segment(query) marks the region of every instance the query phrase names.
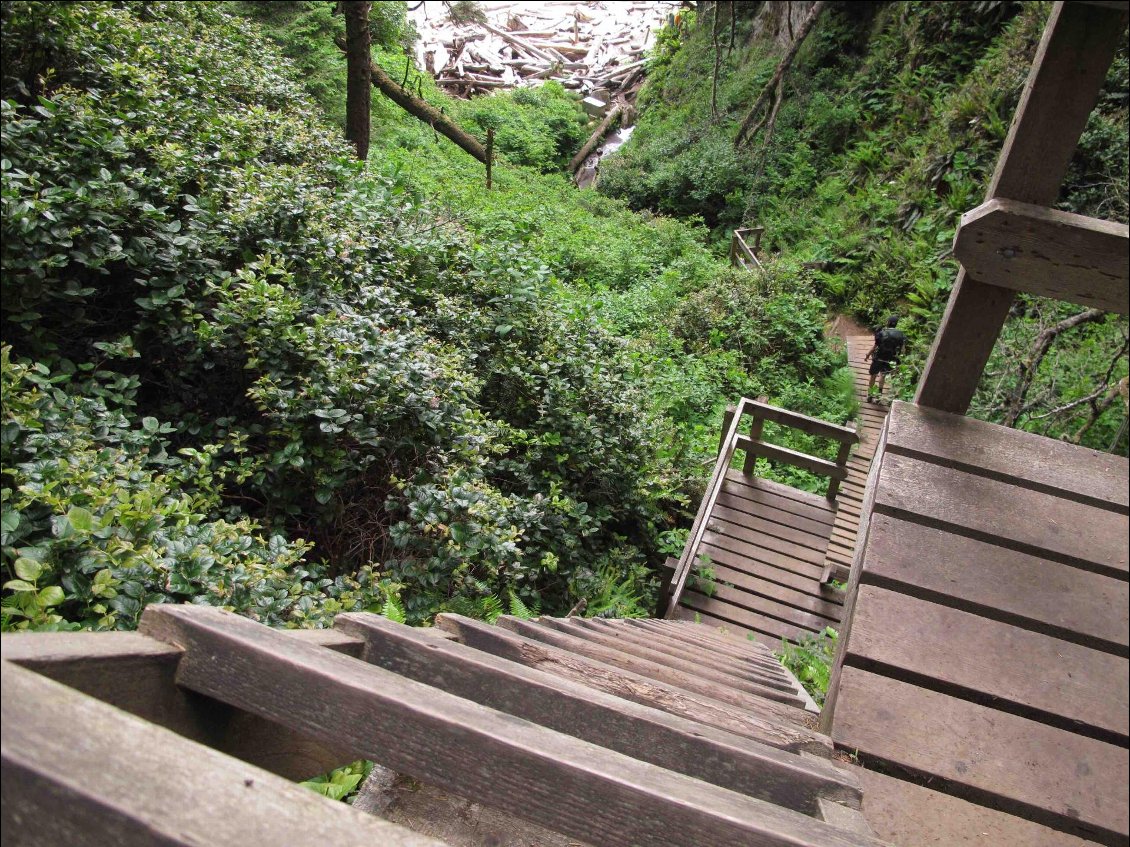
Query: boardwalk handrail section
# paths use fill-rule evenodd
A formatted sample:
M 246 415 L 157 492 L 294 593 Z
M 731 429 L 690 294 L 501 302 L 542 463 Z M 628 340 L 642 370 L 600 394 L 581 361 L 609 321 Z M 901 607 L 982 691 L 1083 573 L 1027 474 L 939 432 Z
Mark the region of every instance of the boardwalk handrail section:
M 753 474 L 757 456 L 785 463 L 829 478 L 828 499 L 834 499 L 847 472 L 846 463 L 853 445 L 859 441 L 855 428 L 838 425 L 768 404 L 763 398 L 756 399 L 742 398 L 736 406 L 728 408 L 725 414 L 719 452 L 706 493 L 701 503 L 686 544 L 672 578 L 672 590 L 665 617 L 673 618 L 694 563 L 735 452 L 740 448 L 746 452 L 745 473 Z M 837 441 L 840 445 L 836 460 L 833 462 L 763 441 L 761 435 L 766 420 L 816 436 Z M 746 414 L 752 418 L 748 436 L 739 432 L 743 418 Z
M 733 266 L 745 269 L 762 269 L 763 265 L 755 253 L 760 249 L 761 240 L 764 233 L 764 227 L 754 227 L 752 228 L 740 228 L 733 230 L 730 251 L 730 260 Z M 752 235 L 753 243 L 752 249 L 746 241 L 746 235 Z

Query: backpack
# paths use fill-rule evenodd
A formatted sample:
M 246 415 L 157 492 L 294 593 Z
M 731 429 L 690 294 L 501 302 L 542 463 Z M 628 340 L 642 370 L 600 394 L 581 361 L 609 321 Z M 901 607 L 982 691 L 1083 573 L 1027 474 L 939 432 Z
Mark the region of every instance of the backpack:
M 892 328 L 883 328 L 875 334 L 875 343 L 877 348 L 875 358 L 887 362 L 896 362 L 906 341 L 906 336 L 900 330 Z

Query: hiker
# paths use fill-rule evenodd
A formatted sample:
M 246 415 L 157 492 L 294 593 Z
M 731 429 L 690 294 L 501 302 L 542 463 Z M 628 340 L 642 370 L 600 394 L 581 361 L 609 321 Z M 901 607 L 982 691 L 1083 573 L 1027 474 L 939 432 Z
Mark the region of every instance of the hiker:
M 890 372 L 898 361 L 906 341 L 904 333 L 897 329 L 898 317 L 893 315 L 888 318 L 886 326 L 874 334 L 875 344 L 865 357 L 865 361 L 872 360 L 866 400 L 870 402 L 881 403 L 886 374 Z M 873 394 L 876 384 L 879 390 Z

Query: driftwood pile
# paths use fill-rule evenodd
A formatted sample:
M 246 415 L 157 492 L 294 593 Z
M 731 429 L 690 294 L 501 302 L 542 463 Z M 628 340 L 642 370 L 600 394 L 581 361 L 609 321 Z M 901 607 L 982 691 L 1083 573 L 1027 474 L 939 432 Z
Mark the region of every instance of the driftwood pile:
M 585 107 L 592 115 L 602 115 L 617 93 L 631 88 L 642 78 L 646 53 L 654 44 L 656 32 L 679 10 L 678 2 L 486 2 L 478 4 L 488 21 L 457 23 L 451 22 L 448 3 L 425 2 L 411 14 L 420 36 L 416 46 L 418 67 L 432 74 L 440 85 L 454 95 L 467 96 L 497 89 L 536 85 L 551 79 L 586 97 Z

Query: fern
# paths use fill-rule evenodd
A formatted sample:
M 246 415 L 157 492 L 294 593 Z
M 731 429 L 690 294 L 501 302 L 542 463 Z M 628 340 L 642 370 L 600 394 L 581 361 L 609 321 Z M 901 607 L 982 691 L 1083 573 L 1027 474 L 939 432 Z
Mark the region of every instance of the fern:
M 382 586 L 381 589 L 384 596 L 384 601 L 381 607 L 380 614 L 389 619 L 397 623 L 405 624 L 407 621 L 406 611 L 399 596 L 399 588 L 395 589 Z
M 509 595 L 509 611 L 510 615 L 524 620 L 532 618 L 536 616 L 536 612 L 532 610 L 519 598 L 514 590 L 510 588 Z

